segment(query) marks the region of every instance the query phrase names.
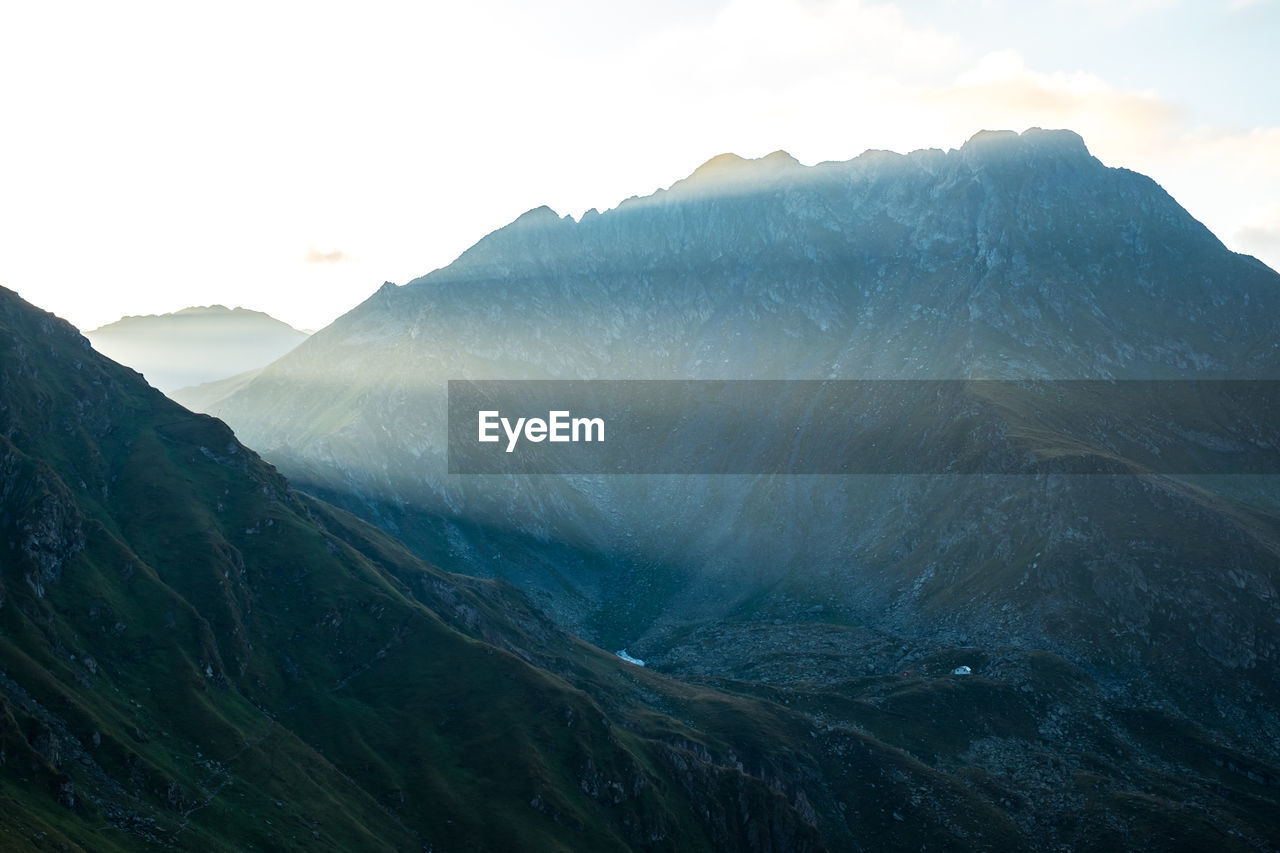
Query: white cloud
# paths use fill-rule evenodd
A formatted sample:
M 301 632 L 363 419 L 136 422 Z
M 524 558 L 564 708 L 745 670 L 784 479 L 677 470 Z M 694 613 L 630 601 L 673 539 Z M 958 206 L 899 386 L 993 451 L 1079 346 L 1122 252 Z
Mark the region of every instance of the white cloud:
M 1236 250 L 1258 257 L 1274 269 L 1280 270 L 1280 205 L 1270 205 L 1259 209 L 1245 219 L 1226 241 L 1227 245 Z
M 1247 225 L 1239 229 L 1233 236 L 1232 242 L 1238 246 L 1241 251 L 1264 258 L 1269 257 L 1280 261 L 1280 217 L 1270 222 L 1260 225 Z M 1275 267 L 1280 267 L 1274 260 L 1271 265 Z
M 338 249 L 334 249 L 326 252 L 310 246 L 304 255 L 303 262 L 309 264 L 334 264 L 350 262 L 351 260 L 350 256 Z
M 1067 127 L 1081 133 L 1093 154 L 1111 166 L 1123 166 L 1147 174 L 1162 184 L 1181 204 L 1231 246 L 1248 240 L 1256 255 L 1273 267 L 1280 268 L 1280 252 L 1265 237 L 1267 227 L 1249 223 L 1260 200 L 1280 197 L 1280 126 L 1238 130 L 1194 124 L 1187 109 L 1152 92 L 1125 90 L 1087 72 L 1044 72 L 1031 69 L 1016 51 L 1003 51 L 983 56 L 974 66 L 958 75 L 953 86 L 919 89 L 914 95 L 920 107 L 947 116 L 945 123 L 958 134 L 977 122 L 986 128 Z
M 1280 127 L 1265 127 L 1242 131 L 1233 131 L 1214 128 L 1198 128 L 1183 135 L 1183 141 L 1197 152 L 1198 156 L 1221 164 L 1222 168 L 1239 181 L 1251 181 L 1280 179 Z M 1276 193 L 1269 193 L 1269 197 L 1275 197 Z
M 953 85 L 917 92 L 917 99 L 922 108 L 934 108 L 949 114 L 951 124 L 979 122 L 983 127 L 1021 129 L 1029 126 L 1068 127 L 1082 134 L 1092 149 L 1128 159 L 1164 145 L 1171 130 L 1181 122 L 1181 110 L 1152 93 L 1117 89 L 1095 75 L 1084 72 L 1041 72 L 1028 68 L 1019 52 L 1007 50 L 985 55 L 974 67 L 959 74 Z

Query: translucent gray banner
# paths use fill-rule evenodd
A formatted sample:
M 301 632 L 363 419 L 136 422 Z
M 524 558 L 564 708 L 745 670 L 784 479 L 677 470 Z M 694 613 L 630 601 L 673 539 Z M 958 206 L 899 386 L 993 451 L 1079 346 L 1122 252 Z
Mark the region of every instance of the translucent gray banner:
M 1142 474 L 1280 474 L 1280 381 L 1113 381 L 880 380 L 872 381 L 767 380 L 453 380 L 448 383 L 448 470 L 450 474 Z

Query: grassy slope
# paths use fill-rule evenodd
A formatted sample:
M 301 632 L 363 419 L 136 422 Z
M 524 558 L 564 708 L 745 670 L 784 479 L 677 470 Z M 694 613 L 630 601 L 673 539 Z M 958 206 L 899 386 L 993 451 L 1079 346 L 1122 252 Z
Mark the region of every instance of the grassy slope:
M 693 801 L 716 797 L 715 784 L 675 779 L 665 746 L 616 725 L 591 696 L 559 677 L 445 624 L 386 569 L 448 588 L 452 580 L 399 551 L 364 555 L 359 523 L 346 519 L 330 533 L 317 510 L 213 419 L 188 413 L 85 348 L 73 329 L 0 292 L 0 365 L 4 373 L 0 446 L 4 600 L 0 608 L 2 686 L 0 790 L 8 800 L 0 825 L 15 849 L 64 843 L 85 849 L 132 849 L 144 842 L 210 850 L 255 848 L 418 849 L 425 843 L 448 849 L 621 849 L 633 845 L 688 849 L 742 841 L 751 820 L 711 827 Z M 738 792 L 786 843 L 813 847 L 817 837 L 783 798 L 759 779 L 736 773 Z M 568 653 L 620 671 L 623 663 L 571 643 Z

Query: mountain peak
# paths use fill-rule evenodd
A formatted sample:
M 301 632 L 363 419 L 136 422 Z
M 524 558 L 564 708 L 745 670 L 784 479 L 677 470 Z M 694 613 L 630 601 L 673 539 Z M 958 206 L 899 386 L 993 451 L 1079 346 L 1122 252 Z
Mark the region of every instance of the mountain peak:
M 779 149 L 761 158 L 749 159 L 730 152 L 720 154 L 706 161 L 684 180 L 691 181 L 718 180 L 726 178 L 739 178 L 749 174 L 754 175 L 764 171 L 773 171 L 802 165 L 794 157 L 784 150 Z
M 205 306 L 191 306 L 161 314 L 124 315 L 119 320 L 91 330 L 86 334 L 93 334 L 111 329 L 123 323 L 128 324 L 140 321 L 165 321 L 177 318 L 181 320 L 196 320 L 211 319 L 218 320 L 229 319 L 241 320 L 248 319 L 263 320 L 288 326 L 267 313 L 240 306 L 232 308 L 217 303 Z
M 671 191 L 686 193 L 691 192 L 708 192 L 723 193 L 740 187 L 747 188 L 776 179 L 791 170 L 806 168 L 786 151 L 779 149 L 761 158 L 749 159 L 733 153 L 722 153 L 705 162 L 687 177 L 672 185 Z
M 727 171 L 739 168 L 749 161 L 735 153 L 725 152 L 709 159 L 690 174 L 689 179 L 710 177 Z
M 522 214 L 511 224 L 514 225 L 519 224 L 523 225 L 544 224 L 558 222 L 562 219 L 552 208 L 546 205 L 542 205 L 529 210 Z
M 200 314 L 223 313 L 228 313 L 232 310 L 221 304 L 214 304 L 206 306 L 192 306 L 180 309 L 172 314 L 177 315 Z M 234 310 L 242 311 L 249 310 L 238 307 Z
M 308 335 L 263 312 L 241 307 L 231 308 L 221 305 L 187 307 L 168 314 L 130 316 L 84 333 L 98 351 L 145 374 L 152 383 L 165 392 L 227 377 L 266 365 L 290 350 Z
M 1065 129 L 1043 129 L 1033 126 L 1020 134 L 1010 130 L 982 130 L 972 136 L 960 149 L 963 154 L 982 156 L 992 154 L 1000 155 L 1018 152 L 1041 154 L 1055 154 L 1059 156 L 1091 158 L 1090 153 L 1082 137 L 1073 131 Z

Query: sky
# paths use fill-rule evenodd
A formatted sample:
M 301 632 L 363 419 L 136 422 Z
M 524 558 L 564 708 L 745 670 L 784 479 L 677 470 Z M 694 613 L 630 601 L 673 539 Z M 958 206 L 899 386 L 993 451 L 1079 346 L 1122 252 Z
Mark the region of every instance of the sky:
M 428 2 L 73 2 L 0 0 L 0 283 L 87 330 L 126 316 L 215 303 L 263 310 L 299 328 L 319 329 L 389 281 L 402 283 L 447 264 L 479 238 L 539 204 L 573 216 L 668 186 L 720 152 L 755 158 L 783 148 L 806 164 L 851 158 L 868 149 L 956 148 L 980 129 L 1072 128 L 1104 163 L 1148 173 L 1231 248 L 1280 266 L 1280 0 L 901 0 L 660 0 L 623 4 L 592 0 Z

